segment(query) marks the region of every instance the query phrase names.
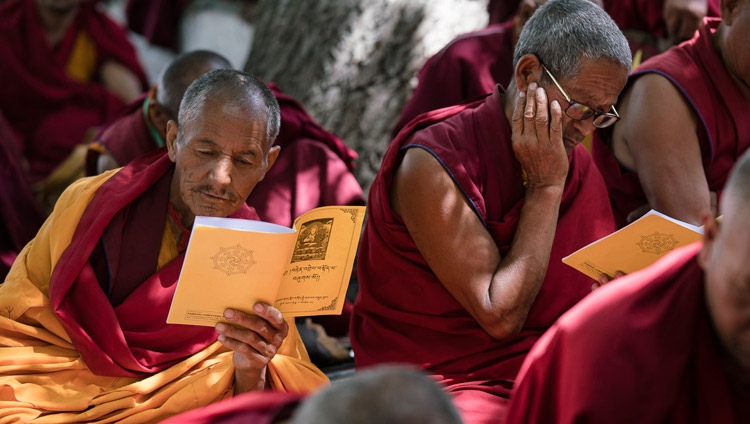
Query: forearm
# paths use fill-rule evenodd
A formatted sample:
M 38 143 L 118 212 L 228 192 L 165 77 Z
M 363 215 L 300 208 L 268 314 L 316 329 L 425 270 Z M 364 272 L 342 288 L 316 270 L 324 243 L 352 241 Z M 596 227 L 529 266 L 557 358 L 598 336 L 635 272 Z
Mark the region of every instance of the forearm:
M 487 300 L 489 304 L 487 310 L 492 311 L 499 329 L 497 333 L 504 338 L 514 335 L 520 330 L 545 278 L 559 214 L 559 209 L 563 188 L 558 186 L 549 186 L 537 189 L 531 188 L 527 190 L 514 238 L 509 252 L 501 261 L 489 284 Z
M 245 393 L 252 391 L 261 391 L 265 389 L 266 385 L 266 374 L 267 366 L 259 370 L 242 370 L 235 368 L 235 394 Z

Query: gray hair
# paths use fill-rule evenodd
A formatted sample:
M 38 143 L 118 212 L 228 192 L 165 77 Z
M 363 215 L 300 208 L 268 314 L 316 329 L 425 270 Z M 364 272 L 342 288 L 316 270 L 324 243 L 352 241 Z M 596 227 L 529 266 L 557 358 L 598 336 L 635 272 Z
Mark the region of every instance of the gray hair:
M 539 8 L 524 26 L 515 48 L 513 63 L 514 68 L 523 55 L 534 54 L 558 79 L 574 77 L 578 71 L 580 58 L 598 59 L 604 58 L 620 64 L 630 70 L 633 62 L 628 42 L 618 27 L 604 10 L 588 0 L 551 0 Z
M 201 75 L 211 70 L 218 69 L 233 69 L 231 63 L 224 57 L 214 52 L 206 50 L 198 50 L 184 53 L 178 56 L 161 71 L 158 80 L 156 99 L 172 120 L 177 116 L 181 100 L 188 86 Z
M 194 81 L 187 89 L 180 104 L 178 118 L 179 129 L 178 136 L 180 136 L 185 123 L 196 120 L 200 114 L 204 105 L 210 101 L 224 101 L 253 113 L 262 113 L 266 115 L 266 128 L 268 139 L 268 148 L 272 145 L 278 135 L 281 121 L 279 104 L 274 94 L 266 84 L 257 78 L 245 72 L 231 69 L 218 69 L 204 74 Z M 258 110 L 262 106 L 266 110 Z
M 410 368 L 393 366 L 375 368 L 358 372 L 350 378 L 333 382 L 332 385 L 318 392 L 304 401 L 293 416 L 292 424 L 342 424 L 346 423 L 373 424 L 377 423 L 400 424 L 412 423 L 435 424 L 460 424 L 461 420 L 449 396 L 431 379 L 421 372 Z

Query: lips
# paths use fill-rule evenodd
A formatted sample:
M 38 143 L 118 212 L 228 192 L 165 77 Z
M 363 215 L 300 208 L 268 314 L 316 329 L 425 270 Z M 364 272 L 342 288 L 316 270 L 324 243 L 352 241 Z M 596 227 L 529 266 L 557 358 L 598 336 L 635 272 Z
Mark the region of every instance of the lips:
M 564 145 L 568 147 L 573 148 L 579 144 L 581 142 L 578 142 L 570 138 L 566 137 L 562 140 L 564 141 Z
M 201 191 L 200 193 L 205 197 L 209 199 L 210 200 L 218 202 L 220 201 L 229 202 L 232 200 L 230 199 L 218 196 L 205 192 Z

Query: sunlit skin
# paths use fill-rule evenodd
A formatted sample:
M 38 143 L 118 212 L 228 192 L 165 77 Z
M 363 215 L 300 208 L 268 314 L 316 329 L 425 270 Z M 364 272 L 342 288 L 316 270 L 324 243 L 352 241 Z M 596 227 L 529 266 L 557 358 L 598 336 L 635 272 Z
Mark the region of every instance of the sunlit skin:
M 744 372 L 744 377 L 750 381 L 750 267 L 747 262 L 750 255 L 750 239 L 747 230 L 750 226 L 750 211 L 747 200 L 744 200 L 730 188 L 723 194 L 721 207 L 723 218 L 720 229 L 715 220 L 708 215 L 702 216 L 705 227 L 704 246 L 699 256 L 699 262 L 705 273 L 705 289 L 707 306 L 715 329 L 723 345 L 733 360 Z
M 278 156 L 280 148 L 271 144 L 266 132 L 265 107 L 259 106 L 250 111 L 234 105 L 219 96 L 213 96 L 204 106 L 197 119 L 183 124 L 182 133 L 174 121 L 168 123 L 166 142 L 170 159 L 176 164 L 170 187 L 169 201 L 181 215 L 182 225 L 186 228 L 191 228 L 196 216 L 226 217 L 239 210 L 257 183 L 261 181 Z M 253 314 L 229 308 L 223 313 L 228 324 L 220 323 L 215 326 L 220 343 L 234 351 L 233 362 L 235 369 L 235 394 L 265 388 L 267 365 L 275 355 L 288 333 L 288 325 L 277 308 L 258 302 L 253 307 Z
M 599 112 L 611 112 L 611 106 L 617 102 L 618 96 L 626 84 L 628 72 L 628 68 L 612 61 L 582 58 L 579 63 L 579 70 L 576 76 L 572 78 L 557 78 L 560 84 L 571 99 L 584 104 Z M 513 102 L 519 91 L 527 92 L 531 83 L 536 84 L 535 90 L 541 90 L 547 106 L 553 101 L 558 102 L 563 112 L 569 104 L 558 88 L 553 84 L 549 78 L 541 78 L 543 70 L 538 59 L 532 55 L 526 55 L 520 59 L 516 69 L 515 80 L 517 88 L 511 85 L 505 98 L 505 106 L 506 116 L 511 120 L 513 109 Z M 562 140 L 567 154 L 595 129 L 593 122 L 594 117 L 582 121 L 575 120 L 562 113 Z M 542 86 L 538 87 L 541 79 Z

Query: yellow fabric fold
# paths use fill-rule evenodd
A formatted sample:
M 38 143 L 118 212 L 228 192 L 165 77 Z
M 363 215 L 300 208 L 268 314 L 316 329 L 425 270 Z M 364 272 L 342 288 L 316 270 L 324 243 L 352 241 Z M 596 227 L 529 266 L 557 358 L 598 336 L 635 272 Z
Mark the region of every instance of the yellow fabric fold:
M 79 180 L 66 190 L 35 238 L 22 250 L 5 281 L 0 287 L 0 424 L 24 422 L 44 423 L 117 422 L 128 423 L 155 422 L 184 411 L 206 405 L 233 395 L 234 370 L 231 351 L 216 342 L 165 370 L 141 379 L 94 375 L 90 372 L 51 309 L 48 296 L 49 278 L 59 259 L 71 240 L 77 224 L 97 189 L 118 170 L 114 170 L 95 177 Z M 326 376 L 311 363 L 292 319 L 288 319 L 289 334 L 268 367 L 268 385 L 273 390 L 303 392 L 312 390 L 327 382 Z M 176 244 L 170 232 L 166 230 L 159 258 L 174 255 L 176 248 L 166 249 L 165 244 Z

